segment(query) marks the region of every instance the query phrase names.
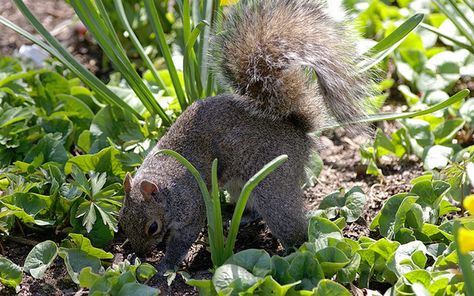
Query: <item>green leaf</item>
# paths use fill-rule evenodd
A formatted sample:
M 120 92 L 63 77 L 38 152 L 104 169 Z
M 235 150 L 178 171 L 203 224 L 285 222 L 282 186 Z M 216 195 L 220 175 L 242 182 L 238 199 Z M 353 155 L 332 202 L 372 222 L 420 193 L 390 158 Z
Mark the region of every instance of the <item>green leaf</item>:
M 382 209 L 378 221 L 380 229 L 380 233 L 385 237 L 389 238 L 393 238 L 398 231 L 404 226 L 405 221 L 407 217 L 407 213 L 410 211 L 412 206 L 416 201 L 418 197 L 413 195 L 409 195 L 405 193 L 401 193 L 393 196 L 387 200 Z
M 374 146 L 376 153 L 377 157 L 379 158 L 386 155 L 391 155 L 396 154 L 396 149 L 391 140 L 384 134 L 382 130 L 378 128 L 376 132 L 376 134 L 374 142 Z
M 428 149 L 424 158 L 424 162 L 423 166 L 425 170 L 432 170 L 437 169 L 439 170 L 445 168 L 448 164 L 450 159 L 454 154 L 454 149 L 450 147 L 439 145 L 434 145 Z
M 316 217 L 312 217 L 309 223 L 308 236 L 310 242 L 331 237 L 339 239 L 342 239 L 341 231 L 337 225 L 329 220 L 324 218 Z
M 77 210 L 76 214 L 76 218 L 83 218 L 82 220 L 82 224 L 86 229 L 87 233 L 91 232 L 91 231 L 93 227 L 96 222 L 96 210 L 94 204 L 89 201 L 84 201 L 84 202 L 80 204 Z
M 118 294 L 118 296 L 155 296 L 160 294 L 160 290 L 155 288 L 150 287 L 142 284 L 136 283 L 126 283 L 120 290 Z
M 352 258 L 348 265 L 345 266 L 337 272 L 337 281 L 343 283 L 350 283 L 354 281 L 358 274 L 359 266 L 360 266 L 361 258 L 360 254 L 356 253 L 352 256 Z
M 206 296 L 217 296 L 217 293 L 213 285 L 212 280 L 202 280 L 190 279 L 192 280 L 187 280 L 186 283 L 187 284 L 196 288 L 198 289 L 199 295 Z
M 249 272 L 244 268 L 236 265 L 229 264 L 225 264 L 217 268 L 212 278 L 212 282 L 215 288 L 218 293 L 226 289 L 231 288 L 233 293 L 243 292 L 257 283 L 260 278 L 254 275 Z
M 93 154 L 111 145 L 109 141 L 113 141 L 117 145 L 121 146 L 126 144 L 139 142 L 145 140 L 142 128 L 139 121 L 133 116 L 116 107 L 106 106 L 97 113 L 93 119 L 90 128 L 90 132 L 93 139 L 90 150 Z M 113 125 L 109 124 L 114 121 Z
M 4 285 L 15 289 L 19 292 L 19 284 L 21 283 L 22 279 L 22 271 L 20 267 L 8 259 L 2 256 L 0 256 L 0 282 Z
M 85 172 L 94 171 L 98 173 L 107 173 L 107 175 L 120 177 L 122 180 L 126 174 L 122 164 L 118 158 L 120 154 L 119 150 L 113 147 L 108 147 L 95 154 L 80 155 L 75 157 L 70 158 L 67 162 L 64 169 L 65 174 L 71 174 L 73 165 L 77 166 L 80 169 Z
M 81 270 L 78 278 L 79 280 L 79 284 L 81 287 L 90 289 L 101 277 L 100 275 L 93 272 L 91 267 L 86 267 Z
M 331 277 L 339 271 L 348 264 L 349 264 L 350 260 L 342 251 L 334 247 L 327 247 L 316 252 L 315 256 L 318 260 L 323 270 L 326 277 Z
M 372 54 L 372 61 L 366 62 L 359 65 L 362 70 L 360 71 L 366 71 L 371 68 L 383 59 L 400 45 L 409 33 L 413 31 L 420 23 L 423 19 L 424 15 L 422 14 L 416 14 L 407 20 L 388 36 L 379 42 L 372 48 L 368 51 Z
M 80 234 L 72 233 L 70 233 L 66 242 L 66 245 L 70 248 L 76 248 L 81 250 L 92 256 L 93 256 L 99 259 L 111 259 L 113 258 L 113 254 L 105 251 L 101 249 L 93 247 L 89 239 Z
M 435 141 L 436 144 L 443 144 L 447 142 L 450 142 L 455 136 L 458 131 L 463 128 L 465 122 L 462 118 L 457 118 L 452 120 L 448 120 L 439 125 L 434 131 Z
M 425 246 L 422 242 L 418 241 L 414 241 L 400 246 L 398 248 L 388 261 L 387 266 L 390 270 L 394 272 L 398 277 L 402 276 L 406 273 L 411 271 L 420 269 L 424 269 L 427 259 L 426 255 L 427 251 Z
M 426 62 L 424 71 L 420 75 L 416 82 L 417 88 L 421 91 L 425 92 L 435 90 L 441 90 L 450 91 L 456 82 L 460 77 L 460 65 L 457 53 L 448 51 L 444 51 L 432 57 Z
M 53 225 L 55 221 L 47 220 L 44 218 L 38 218 L 43 216 L 44 212 L 45 214 L 52 204 L 52 199 L 48 196 L 42 195 L 34 193 L 24 193 L 18 192 L 11 195 L 4 197 L 0 203 L 9 209 L 15 211 L 14 215 L 24 223 L 33 223 L 37 225 L 43 226 L 48 225 Z
M 61 164 L 65 164 L 68 159 L 68 155 L 63 145 L 62 136 L 59 132 L 54 134 L 47 134 L 42 137 L 40 141 L 31 148 L 27 153 L 23 161 L 29 163 L 33 161 L 38 155 L 42 154 L 44 158 L 44 162 L 56 162 Z
M 98 273 L 101 268 L 101 263 L 100 259 L 94 256 L 89 254 L 85 251 L 75 248 L 60 248 L 59 254 L 64 260 L 68 273 L 73 281 L 79 285 L 79 279 L 78 277 L 81 270 L 86 267 L 90 267 L 94 273 Z
M 408 227 L 418 230 L 422 228 L 424 222 L 423 215 L 423 209 L 421 205 L 417 203 L 413 203 L 410 211 L 408 211 L 406 220 L 405 222 L 405 226 Z
M 396 234 L 394 239 L 402 244 L 405 244 L 409 242 L 417 240 L 414 234 L 414 231 L 408 228 L 401 228 Z
M 450 203 L 448 200 L 442 199 L 440 203 L 439 210 L 439 216 L 441 217 L 445 215 L 457 212 L 461 210 L 461 209 Z
M 241 293 L 240 295 L 244 296 L 259 295 L 269 295 L 282 296 L 286 295 L 289 290 L 300 282 L 297 282 L 285 285 L 281 285 L 270 276 L 267 276 L 248 289 L 247 291 Z
M 420 197 L 417 201 L 417 203 L 423 206 L 429 206 L 433 208 L 438 208 L 442 198 L 445 194 L 449 191 L 450 187 L 449 183 L 440 180 L 436 180 L 432 181 L 424 180 L 426 181 L 421 181 L 416 183 L 410 191 L 410 192 L 419 196 Z
M 52 264 L 58 253 L 58 249 L 56 245 L 53 241 L 48 240 L 38 244 L 30 251 L 25 260 L 24 267 L 25 272 L 29 272 L 35 279 L 42 279 L 46 271 L 50 266 Z
M 454 240 L 454 239 L 453 235 L 447 232 L 440 228 L 440 226 L 432 224 L 426 223 L 424 225 L 423 223 L 423 228 L 421 229 L 421 233 L 426 236 L 429 240 L 430 241 L 434 242 L 441 241 L 448 243 Z
M 321 172 L 323 168 L 323 162 L 318 152 L 314 152 L 310 154 L 309 161 L 308 161 L 305 167 L 306 179 L 304 187 L 313 187 L 315 184 L 316 179 L 317 179 Z
M 431 130 L 430 124 L 424 120 L 416 119 L 406 119 L 401 122 L 407 129 L 410 140 L 411 145 L 414 152 L 417 156 L 421 157 L 423 152 L 423 147 L 430 146 L 434 144 L 434 135 Z
M 136 270 L 136 274 L 137 280 L 141 282 L 145 282 L 151 279 L 157 272 L 156 268 L 150 264 L 148 263 L 143 263 L 139 265 Z
M 346 221 L 350 223 L 355 221 L 361 216 L 366 203 L 366 198 L 364 193 L 360 187 L 357 186 L 352 188 L 347 192 L 343 195 L 339 192 L 332 193 L 323 199 L 318 208 L 326 210 L 327 216 L 331 219 L 337 217 L 331 212 L 339 211 Z
M 297 281 L 301 281 L 301 287 L 306 290 L 311 290 L 317 285 L 320 280 L 324 279 L 324 272 L 321 266 L 316 258 L 312 256 L 309 252 L 297 252 L 291 259 L 290 266 L 287 273 L 291 276 L 293 282 Z
M 335 295 L 348 296 L 352 295 L 345 287 L 340 284 L 333 281 L 326 279 L 322 279 L 319 283 L 313 295 L 326 295 L 324 296 Z
M 271 267 L 270 256 L 265 250 L 257 249 L 249 249 L 240 252 L 232 256 L 226 260 L 224 264 L 228 264 L 237 265 L 244 268 L 251 273 L 256 276 L 263 278 L 271 272 Z

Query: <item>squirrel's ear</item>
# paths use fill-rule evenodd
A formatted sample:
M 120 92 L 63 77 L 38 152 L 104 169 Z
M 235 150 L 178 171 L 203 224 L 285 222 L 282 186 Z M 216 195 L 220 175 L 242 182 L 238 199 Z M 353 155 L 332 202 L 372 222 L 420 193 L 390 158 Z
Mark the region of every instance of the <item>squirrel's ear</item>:
M 132 178 L 129 172 L 128 171 L 125 177 L 123 187 L 124 185 L 124 191 L 128 194 L 129 194 L 131 190 Z
M 140 184 L 140 188 L 142 195 L 145 200 L 149 200 L 152 196 L 152 194 L 157 192 L 158 191 L 158 187 L 153 183 L 147 180 L 143 180 Z

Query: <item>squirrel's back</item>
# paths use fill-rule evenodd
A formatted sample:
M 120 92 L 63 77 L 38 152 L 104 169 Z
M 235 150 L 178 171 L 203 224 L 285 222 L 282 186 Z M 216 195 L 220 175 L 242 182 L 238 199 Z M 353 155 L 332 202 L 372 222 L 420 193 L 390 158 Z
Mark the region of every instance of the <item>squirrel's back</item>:
M 225 9 L 218 20 L 213 38 L 212 57 L 214 68 L 220 82 L 234 91 L 248 111 L 272 120 L 289 119 L 297 123 L 306 131 L 314 130 L 323 122 L 327 123 L 331 118 L 343 123 L 364 115 L 366 107 L 363 102 L 369 93 L 370 80 L 359 71 L 357 63 L 360 59 L 355 52 L 355 45 L 350 31 L 345 24 L 337 22 L 328 16 L 321 1 L 315 0 L 242 0 L 237 5 Z M 317 83 L 313 82 L 317 75 Z

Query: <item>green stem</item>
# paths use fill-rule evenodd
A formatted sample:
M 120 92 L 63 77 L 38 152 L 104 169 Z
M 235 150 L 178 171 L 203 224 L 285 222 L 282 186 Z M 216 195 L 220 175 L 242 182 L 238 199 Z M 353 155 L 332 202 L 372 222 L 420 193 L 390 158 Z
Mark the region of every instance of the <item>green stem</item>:
M 472 33 L 467 31 L 464 27 L 452 13 L 448 10 L 446 6 L 442 4 L 439 0 L 433 0 L 433 1 L 436 5 L 452 22 L 463 36 L 467 38 L 472 45 L 474 46 L 474 39 L 471 35 Z
M 169 46 L 167 44 L 165 34 L 162 27 L 157 11 L 154 0 L 144 0 L 145 5 L 149 20 L 153 30 L 156 36 L 158 45 L 160 48 L 168 68 L 169 73 L 181 108 L 184 112 L 187 106 L 185 95 L 182 88 L 177 72 L 176 68 L 174 64 Z
M 247 203 L 249 197 L 254 188 L 265 178 L 279 167 L 288 159 L 288 155 L 282 155 L 277 157 L 265 166 L 251 178 L 248 181 L 244 186 L 242 190 L 232 217 L 230 229 L 226 243 L 225 248 L 225 257 L 228 258 L 232 255 L 241 219 Z
M 218 164 L 218 160 L 216 158 L 212 164 L 212 191 L 211 195 L 212 197 L 213 213 L 212 217 L 214 218 L 214 245 L 212 249 L 216 255 L 216 261 L 213 261 L 215 267 L 221 266 L 226 260 L 224 252 L 224 237 L 222 219 L 221 207 L 219 195 L 219 189 L 217 171 Z
M 122 1 L 123 0 L 113 0 L 118 13 L 119 19 L 125 28 L 129 35 L 130 39 L 136 48 L 138 53 L 149 69 L 160 88 L 164 90 L 166 96 L 170 94 L 168 89 L 163 81 L 161 77 L 158 73 L 151 60 L 145 52 L 145 50 L 138 39 L 131 26 L 126 16 Z
M 443 33 L 438 29 L 432 26 L 422 23 L 421 26 L 422 28 L 432 32 L 435 33 L 441 37 L 446 39 L 456 44 L 456 45 L 469 51 L 472 53 L 474 53 L 474 47 L 470 45 L 456 39 Z
M 447 107 L 465 98 L 469 95 L 470 91 L 466 89 L 460 91 L 451 97 L 444 101 L 436 105 L 421 111 L 394 113 L 384 113 L 372 114 L 362 118 L 357 118 L 349 122 L 329 125 L 321 127 L 315 134 L 320 134 L 322 131 L 332 129 L 343 126 L 353 124 L 367 123 L 388 120 L 394 120 L 399 119 L 410 118 L 429 114 Z
M 0 22 L 44 49 L 61 62 L 76 75 L 95 92 L 98 96 L 109 104 L 114 105 L 135 116 L 140 119 L 144 118 L 129 105 L 125 103 L 101 81 L 90 72 L 82 65 L 75 60 L 72 56 L 41 24 L 21 0 L 13 0 L 20 11 L 24 16 L 46 41 L 48 44 L 45 43 L 3 17 L 0 17 Z

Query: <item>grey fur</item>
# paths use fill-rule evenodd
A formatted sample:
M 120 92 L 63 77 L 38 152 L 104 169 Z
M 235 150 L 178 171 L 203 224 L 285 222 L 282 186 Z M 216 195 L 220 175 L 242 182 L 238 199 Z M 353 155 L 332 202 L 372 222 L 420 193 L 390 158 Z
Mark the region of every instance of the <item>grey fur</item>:
M 367 84 L 356 68 L 352 52 L 353 44 L 347 41 L 345 27 L 327 17 L 318 1 L 306 0 L 245 0 L 229 10 L 219 19 L 214 39 L 213 51 L 216 71 L 222 81 L 236 93 L 208 98 L 195 103 L 184 112 L 145 160 L 133 179 L 126 182 L 126 195 L 120 217 L 120 223 L 135 250 L 145 254 L 169 233 L 163 265 L 169 269 L 179 264 L 205 224 L 205 209 L 203 199 L 196 182 L 189 172 L 173 158 L 155 153 L 160 149 L 171 149 L 181 154 L 197 167 L 210 187 L 211 161 L 218 158 L 219 185 L 242 184 L 272 159 L 283 154 L 288 154 L 288 161 L 265 179 L 253 192 L 250 203 L 266 222 L 274 235 L 287 247 L 303 244 L 307 237 L 307 222 L 304 216 L 302 191 L 300 187 L 303 177 L 303 170 L 315 141 L 306 133 L 318 127 L 318 121 L 328 120 L 323 110 L 328 109 L 337 120 L 344 121 L 363 114 L 361 101 L 366 93 L 364 89 Z M 158 189 L 149 199 L 140 190 L 143 181 L 154 183 Z M 303 66 L 310 66 L 318 74 L 318 85 L 314 84 L 305 72 Z M 147 228 L 153 220 L 163 227 L 157 234 L 147 234 Z

